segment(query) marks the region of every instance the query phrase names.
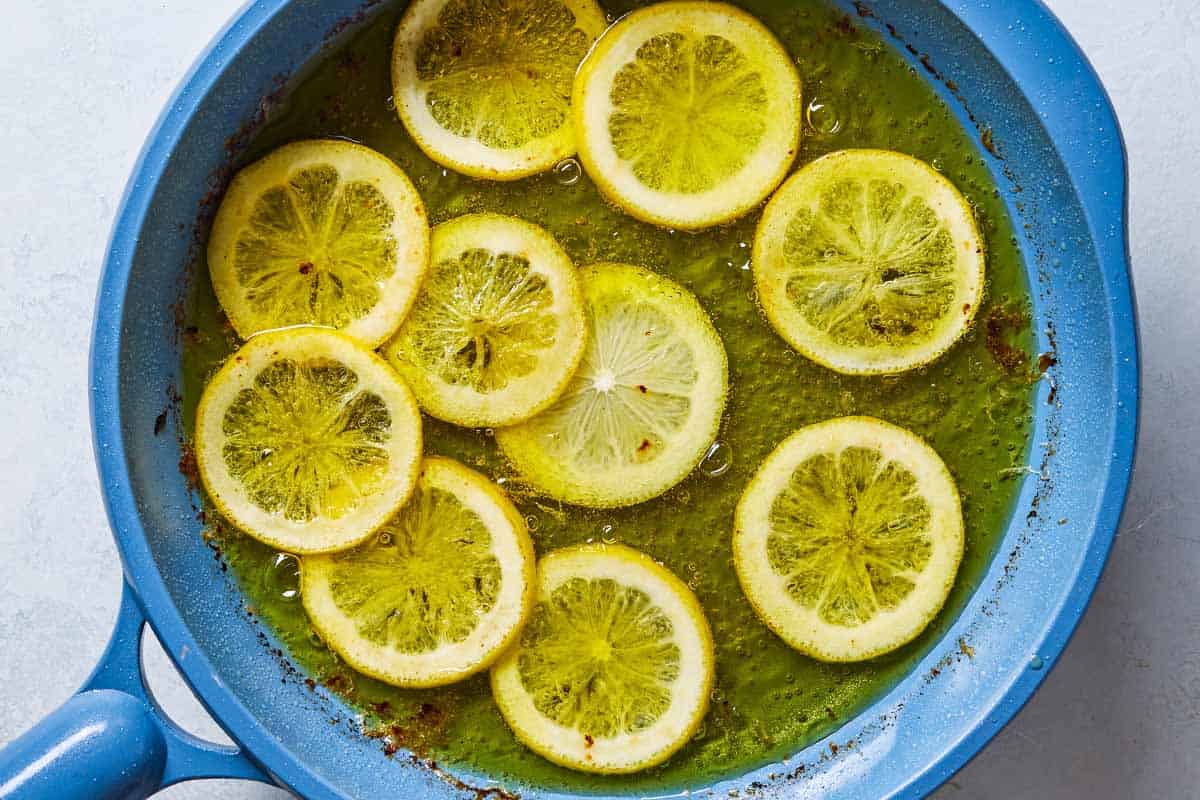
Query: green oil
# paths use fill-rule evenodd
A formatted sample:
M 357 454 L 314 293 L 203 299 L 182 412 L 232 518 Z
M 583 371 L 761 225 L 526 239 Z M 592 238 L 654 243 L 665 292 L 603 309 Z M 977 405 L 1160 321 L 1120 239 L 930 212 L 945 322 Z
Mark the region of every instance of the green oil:
M 1020 481 L 1012 478 L 1027 459 L 1032 403 L 1027 288 L 1011 225 L 974 141 L 930 87 L 887 43 L 818 0 L 752 0 L 744 5 L 770 26 L 793 53 L 804 81 L 807 123 L 798 165 L 835 149 L 874 146 L 906 152 L 932 163 L 958 185 L 975 208 L 988 245 L 988 297 L 976 327 L 953 351 L 930 367 L 894 378 L 842 378 L 799 357 L 772 332 L 756 305 L 748 260 L 757 213 L 729 226 L 691 235 L 642 225 L 603 202 L 586 176 L 573 183 L 553 173 L 512 183 L 479 182 L 445 170 L 425 157 L 407 135 L 391 107 L 388 63 L 391 35 L 403 8 L 390 8 L 296 81 L 248 147 L 245 163 L 292 139 L 347 136 L 392 157 L 414 179 L 435 224 L 465 213 L 486 210 L 518 215 L 550 230 L 578 264 L 609 260 L 642 264 L 670 276 L 694 291 L 713 318 L 729 353 L 731 392 L 718 458 L 731 460 L 728 470 L 699 471 L 663 497 L 626 510 L 599 512 L 559 505 L 528 492 L 499 454 L 489 431 L 465 430 L 426 419 L 427 452 L 455 457 L 502 482 L 526 515 L 539 552 L 588 540 L 619 541 L 654 555 L 693 587 L 707 611 L 716 642 L 717 680 L 709 714 L 695 739 L 664 766 L 626 778 L 596 778 L 557 768 L 522 747 L 504 726 L 482 677 L 436 691 L 402 691 L 353 672 L 315 637 L 274 551 L 216 522 L 212 533 L 244 590 L 247 606 L 269 626 L 299 669 L 364 711 L 366 730 L 382 737 L 380 747 L 411 749 L 448 767 L 457 766 L 512 782 L 567 790 L 660 791 L 704 783 L 790 754 L 834 729 L 901 678 L 944 632 L 979 583 L 1013 508 Z M 903 649 L 865 664 L 823 665 L 790 650 L 759 623 L 740 591 L 732 565 L 730 541 L 733 507 L 755 468 L 777 443 L 802 425 L 850 413 L 874 415 L 924 435 L 946 460 L 963 495 L 968 547 L 958 580 L 945 610 L 923 635 Z M 192 269 L 183 358 L 184 426 L 189 426 L 204 382 L 237 344 L 215 302 L 202 256 Z M 615 17 L 635 6 L 623 0 L 605 7 Z

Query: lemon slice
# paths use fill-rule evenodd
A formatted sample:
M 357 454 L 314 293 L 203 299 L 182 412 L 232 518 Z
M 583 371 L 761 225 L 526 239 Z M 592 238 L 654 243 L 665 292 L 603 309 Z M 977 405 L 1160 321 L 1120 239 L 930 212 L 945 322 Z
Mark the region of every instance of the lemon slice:
M 865 660 L 891 651 L 914 639 L 941 609 L 953 584 L 963 552 L 964 534 L 959 495 L 944 462 L 926 443 L 908 431 L 873 418 L 849 416 L 803 428 L 784 441 L 762 464 L 737 506 L 733 544 L 736 569 L 745 594 L 766 624 L 791 646 L 822 661 L 841 662 Z
M 287 144 L 237 174 L 221 202 L 208 244 L 208 261 L 215 294 L 236 331 L 245 339 L 261 331 L 308 324 L 337 328 L 373 347 L 385 341 L 399 325 L 415 296 L 426 269 L 429 235 L 423 203 L 406 175 L 393 162 L 366 147 L 342 140 L 316 140 Z
M 532 607 L 535 595 L 535 556 L 523 517 L 496 486 L 479 474 L 448 458 L 425 458 L 413 497 L 376 535 L 356 548 L 333 554 L 303 557 L 301 564 L 301 596 L 313 626 L 328 645 L 357 670 L 399 687 L 432 687 L 455 682 L 489 666 L 517 636 Z
M 640 9 L 621 19 L 602 36 L 580 68 L 574 83 L 573 110 L 581 160 L 591 177 L 608 198 L 637 219 L 664 226 L 695 230 L 731 220 L 754 208 L 783 179 L 797 151 L 800 134 L 800 80 L 792 60 L 780 42 L 755 18 L 733 6 L 712 2 L 664 2 Z
M 574 153 L 576 148 L 569 112 L 572 80 L 580 62 L 607 23 L 603 12 L 593 0 L 414 0 L 405 12 L 394 38 L 392 77 L 396 110 L 414 140 L 430 158 L 451 169 L 476 177 L 509 180 L 541 172 Z
M 398 375 L 377 355 L 344 334 L 317 328 L 299 328 L 256 336 L 228 359 L 204 390 L 196 413 L 195 448 L 199 471 L 209 497 L 225 517 L 254 538 L 288 552 L 300 554 L 331 551 L 351 546 L 367 538 L 405 502 L 415 485 L 422 449 L 421 419 L 414 397 Z
M 899 153 L 876 150 L 847 150 L 829 154 L 805 166 L 783 185 L 768 204 L 755 235 L 752 259 L 754 277 L 763 308 L 777 332 L 803 355 L 827 367 L 846 374 L 892 374 L 927 364 L 948 350 L 968 329 L 979 306 L 984 286 L 984 247 L 969 205 L 951 182 L 923 162 Z
M 692 737 L 706 713 L 714 675 L 713 641 L 701 606 L 684 583 L 646 555 L 621 545 L 587 545 L 554 551 L 539 561 L 537 603 L 518 643 L 499 660 L 490 674 L 493 694 L 503 716 L 521 742 L 549 760 L 572 769 L 600 773 L 630 773 L 662 763 Z
M 434 417 L 465 426 L 502 426 L 525 420 L 552 403 L 565 389 L 583 354 L 586 332 L 584 306 L 575 267 L 552 237 L 539 227 L 515 218 L 492 214 L 473 214 L 437 226 L 433 235 L 433 265 L 410 315 L 384 352 L 413 388 L 422 407 Z
M 727 360 L 722 342 L 694 296 L 673 282 L 640 267 L 618 264 L 599 264 L 580 270 L 590 329 L 582 363 L 561 398 L 547 410 L 524 423 L 495 431 L 497 440 L 509 460 L 532 486 L 559 500 L 589 507 L 627 506 L 655 497 L 678 483 L 696 467 L 717 435 L 727 396 Z

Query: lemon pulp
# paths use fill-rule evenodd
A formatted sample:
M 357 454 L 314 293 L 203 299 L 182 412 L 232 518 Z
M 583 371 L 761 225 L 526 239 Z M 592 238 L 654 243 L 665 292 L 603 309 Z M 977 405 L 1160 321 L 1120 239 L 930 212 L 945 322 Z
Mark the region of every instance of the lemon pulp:
M 591 0 L 415 0 L 408 8 L 395 36 L 392 73 L 396 108 L 407 129 L 431 158 L 463 173 L 479 177 L 510 180 L 545 170 L 576 150 L 569 114 L 572 76 L 594 39 L 606 27 L 603 11 Z
M 409 497 L 422 449 L 420 419 L 412 395 L 399 377 L 377 356 L 347 336 L 322 329 L 303 328 L 257 336 L 231 357 L 206 388 L 196 415 L 196 456 L 203 483 L 223 514 L 252 536 L 297 553 L 332 551 L 364 539 Z
M 969 205 L 951 183 L 926 164 L 900 153 L 864 149 L 835 152 L 808 164 L 785 183 L 770 201 L 756 232 L 752 264 L 763 307 L 773 326 L 793 347 L 819 363 L 844 373 L 865 374 L 899 372 L 927 364 L 950 348 L 969 327 L 979 307 L 984 283 L 984 249 Z
M 800 80 L 786 51 L 764 25 L 736 7 L 714 2 L 665 2 L 636 11 L 619 21 L 601 37 L 576 75 L 573 102 L 581 158 L 590 175 L 610 199 L 636 218 L 666 226 L 694 229 L 714 225 L 740 216 L 763 199 L 784 176 L 796 153 L 800 134 Z
M 384 352 L 410 383 L 427 413 L 460 425 L 480 427 L 512 424 L 530 417 L 553 402 L 561 394 L 583 355 L 585 340 L 585 314 L 575 267 L 551 236 L 542 229 L 519 219 L 493 214 L 477 214 L 460 217 L 438 226 L 433 235 L 433 266 L 408 319 Z
M 787 439 L 760 466 L 739 503 L 735 517 L 734 558 L 743 589 L 763 620 L 788 643 L 805 653 L 827 661 L 867 660 L 899 647 L 920 633 L 940 610 L 954 582 L 963 549 L 962 516 L 957 488 L 937 453 L 910 432 L 870 417 L 844 417 L 806 427 Z
M 398 686 L 435 686 L 455 682 L 488 666 L 516 636 L 533 600 L 534 556 L 523 519 L 499 489 L 482 476 L 450 459 L 426 458 L 414 495 L 369 541 L 353 549 L 330 555 L 304 557 L 301 563 L 302 596 L 308 615 L 326 643 L 361 671 Z
M 499 661 L 492 671 L 492 691 L 507 722 L 526 744 L 554 762 L 580 770 L 604 773 L 628 773 L 659 764 L 689 740 L 707 710 L 713 674 L 711 633 L 700 606 L 688 587 L 646 555 L 626 547 L 600 544 L 560 550 L 545 556 L 538 564 L 538 602 L 518 644 Z
M 426 268 L 429 235 L 423 203 L 406 175 L 391 160 L 363 146 L 342 140 L 310 140 L 285 145 L 237 174 L 223 198 L 209 239 L 208 258 L 214 288 L 232 324 L 244 338 L 265 330 L 312 324 L 340 329 L 374 347 L 393 332 L 409 308 Z
M 522 424 L 497 430 L 497 441 L 527 482 L 554 498 L 591 507 L 627 506 L 664 493 L 694 469 L 716 437 L 727 394 L 727 364 L 724 348 L 704 310 L 690 293 L 673 282 L 640 267 L 618 264 L 597 264 L 581 271 L 590 329 L 582 363 L 557 403 Z

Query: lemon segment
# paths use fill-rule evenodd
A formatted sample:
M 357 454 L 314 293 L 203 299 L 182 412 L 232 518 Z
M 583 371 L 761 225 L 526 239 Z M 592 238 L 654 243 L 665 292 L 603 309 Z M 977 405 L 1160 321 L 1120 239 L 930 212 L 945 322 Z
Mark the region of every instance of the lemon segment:
M 970 206 L 950 181 L 925 163 L 903 154 L 877 150 L 848 150 L 831 153 L 803 167 L 781 187 L 768 204 L 756 231 L 751 264 L 762 307 L 776 331 L 803 355 L 827 367 L 846 374 L 882 374 L 902 372 L 929 363 L 947 351 L 968 329 L 979 307 L 984 287 L 984 247 Z
M 554 551 L 539 561 L 536 606 L 518 641 L 492 668 L 492 692 L 504 718 L 522 742 L 549 760 L 572 769 L 600 773 L 630 773 L 662 763 L 687 742 L 697 730 L 707 710 L 714 674 L 713 641 L 702 607 L 684 583 L 646 555 L 619 545 L 588 545 Z
M 422 448 L 421 420 L 414 397 L 400 378 L 380 357 L 344 334 L 317 328 L 305 328 L 258 335 L 230 357 L 203 391 L 196 414 L 195 454 L 204 488 L 223 516 L 252 537 L 285 551 L 300 554 L 332 551 L 349 547 L 365 539 L 404 503 L 416 482 Z
M 787 51 L 767 28 L 743 10 L 717 2 L 664 2 L 635 11 L 618 21 L 599 39 L 574 79 L 573 111 L 581 161 L 606 197 L 636 218 L 665 227 L 699 229 L 732 220 L 759 204 L 785 175 L 798 149 L 801 125 L 801 80 Z
M 640 267 L 620 264 L 598 264 L 580 270 L 589 321 L 588 341 L 581 364 L 559 401 L 525 423 L 496 430 L 497 443 L 526 481 L 551 497 L 574 504 L 601 508 L 631 505 L 655 497 L 683 480 L 698 464 L 717 435 L 728 392 L 727 356 L 715 328 L 693 295 L 675 283 Z
M 733 546 L 736 570 L 745 594 L 763 621 L 790 646 L 815 658 L 832 662 L 862 661 L 890 652 L 912 640 L 935 618 L 953 586 L 965 543 L 959 494 L 943 461 L 924 441 L 908 431 L 873 418 L 849 416 L 802 428 L 782 443 L 759 468 L 736 508 Z
M 311 324 L 339 329 L 373 347 L 388 339 L 407 313 L 426 270 L 429 235 L 423 203 L 406 175 L 391 160 L 363 146 L 340 140 L 312 140 L 285 145 L 237 174 L 224 196 L 215 219 L 207 250 L 210 273 L 218 300 L 238 334 L 245 339 L 261 331 Z
M 606 24 L 604 12 L 591 0 L 414 0 L 405 12 L 394 39 L 392 63 L 393 90 L 397 113 L 417 144 L 434 161 L 462 173 L 481 178 L 511 180 L 544 171 L 576 151 L 575 138 L 570 119 L 571 85 L 577 67 Z
M 501 426 L 523 421 L 550 405 L 563 392 L 583 356 L 587 322 L 576 268 L 551 236 L 539 227 L 518 219 L 494 214 L 473 214 L 437 226 L 433 235 L 433 265 L 410 315 L 384 352 L 413 388 L 423 409 L 437 418 L 464 426 Z
M 431 687 L 456 682 L 489 666 L 515 639 L 531 609 L 535 595 L 535 555 L 523 518 L 504 494 L 485 477 L 448 458 L 425 458 L 414 496 L 367 542 L 340 553 L 304 557 L 301 562 L 301 595 L 312 624 L 327 644 L 358 671 L 401 687 Z

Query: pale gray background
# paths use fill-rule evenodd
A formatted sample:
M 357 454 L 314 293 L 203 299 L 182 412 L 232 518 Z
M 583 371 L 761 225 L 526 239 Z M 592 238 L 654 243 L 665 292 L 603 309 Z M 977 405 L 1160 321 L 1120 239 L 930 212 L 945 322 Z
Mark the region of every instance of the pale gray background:
M 89 673 L 107 638 L 118 598 L 119 566 L 104 518 L 91 452 L 87 405 L 87 352 L 95 285 L 115 207 L 142 141 L 173 88 L 208 40 L 241 5 L 241 0 L 13 0 L 0 20 L 0 743 L 6 742 L 63 701 Z M 1145 390 L 1138 468 L 1125 521 L 1104 579 L 1070 649 L 1027 708 L 981 755 L 938 794 L 938 800 L 1038 798 L 1200 798 L 1200 496 L 1200 431 L 1197 426 L 1200 242 L 1200 5 L 1182 0 L 1054 0 L 1050 3 L 1092 58 L 1114 99 L 1129 144 L 1132 180 L 1132 247 L 1142 324 Z M 216 731 L 154 645 L 152 679 L 180 720 L 199 733 Z M 176 787 L 159 796 L 174 798 L 284 798 L 280 790 L 248 784 L 213 782 Z

